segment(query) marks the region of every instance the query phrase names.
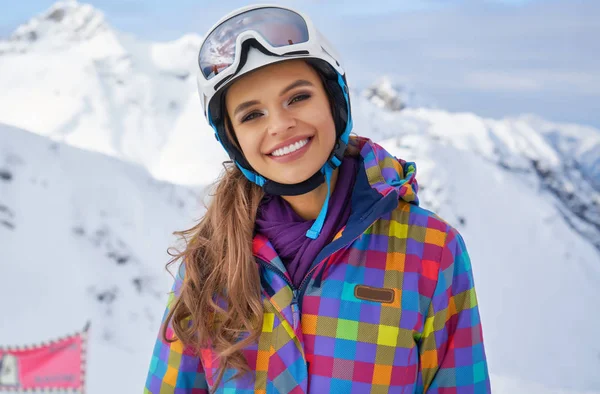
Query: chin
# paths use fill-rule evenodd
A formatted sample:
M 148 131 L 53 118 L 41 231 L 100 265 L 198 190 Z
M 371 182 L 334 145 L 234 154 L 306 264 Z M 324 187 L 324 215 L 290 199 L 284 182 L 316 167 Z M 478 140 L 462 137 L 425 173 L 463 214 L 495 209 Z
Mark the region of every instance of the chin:
M 274 179 L 274 181 L 278 182 L 278 183 L 290 185 L 302 183 L 303 182 L 310 178 L 314 173 L 309 176 L 303 177 L 290 177 L 283 179 L 279 179 L 281 180 Z
M 317 169 L 314 171 L 309 173 L 303 170 L 302 173 L 295 172 L 295 173 L 286 174 L 271 179 L 278 183 L 291 185 L 294 184 L 298 184 L 303 182 L 307 180 L 315 174 L 319 170 Z

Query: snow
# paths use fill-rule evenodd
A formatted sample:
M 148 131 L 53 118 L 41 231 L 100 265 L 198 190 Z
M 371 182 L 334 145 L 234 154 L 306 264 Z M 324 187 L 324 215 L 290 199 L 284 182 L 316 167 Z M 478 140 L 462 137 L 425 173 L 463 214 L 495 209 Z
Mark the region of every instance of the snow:
M 59 1 L 38 17 L 33 18 L 25 24 L 19 26 L 11 36 L 12 47 L 8 45 L 3 49 L 16 51 L 28 49 L 30 43 L 35 43 L 45 41 L 50 44 L 53 48 L 57 48 L 61 45 L 67 44 L 71 41 L 77 41 L 93 38 L 96 34 L 106 32 L 109 28 L 105 21 L 103 13 L 95 9 L 90 4 L 80 4 L 75 1 Z
M 4 319 L 0 327 L 0 342 L 4 345 L 26 345 L 56 338 L 83 328 L 86 321 L 91 320 L 88 379 L 90 393 L 113 393 L 114 382 L 119 382 L 120 393 L 138 392 L 144 380 L 153 343 L 172 280 L 163 268 L 169 258 L 166 249 L 176 244 L 172 231 L 191 227 L 201 214 L 198 191 L 155 180 L 142 168 L 96 153 L 83 151 L 16 128 L 0 124 L 0 169 L 5 176 L 0 181 L 0 296 L 3 300 Z
M 177 243 L 172 231 L 190 228 L 202 214 L 203 186 L 215 181 L 227 157 L 204 121 L 195 86 L 195 66 L 200 37 L 192 33 L 172 42 L 150 43 L 111 28 L 99 10 L 72 1 L 62 2 L 19 28 L 8 41 L 0 42 L 0 222 L 0 294 L 4 302 L 5 321 L 0 326 L 0 343 L 10 345 L 37 343 L 73 332 L 91 320 L 88 378 L 88 393 L 138 393 L 143 385 L 171 279 L 164 271 L 168 247 Z M 351 91 L 355 133 L 372 138 L 398 157 L 416 162 L 421 202 L 460 230 L 471 254 L 494 393 L 600 393 L 600 345 L 597 301 L 600 297 L 600 131 L 583 125 L 552 123 L 531 113 L 499 120 L 419 106 L 388 79 L 382 77 L 371 86 L 371 92 Z M 400 110 L 392 101 L 399 99 L 407 105 Z
M 52 9 L 21 27 L 8 41 L 0 42 L 0 85 L 4 91 L 0 99 L 0 122 L 28 130 L 77 147 L 110 155 L 141 165 L 150 170 L 155 177 L 189 185 L 213 181 L 197 168 L 207 168 L 211 174 L 220 169 L 223 161 L 228 159 L 213 136 L 208 125 L 204 125 L 197 95 L 194 69 L 200 42 L 200 36 L 189 34 L 173 42 L 156 43 L 140 41 L 130 35 L 114 30 L 103 21 L 93 35 L 83 34 L 81 26 L 103 19 L 102 13 L 76 2 L 56 3 Z M 188 170 L 181 171 L 181 160 L 169 161 L 180 150 L 188 152 L 191 146 L 212 146 L 211 154 L 199 153 L 190 156 Z M 36 32 L 38 39 L 24 46 L 21 37 L 24 31 Z M 59 23 L 48 16 L 61 9 L 64 14 Z
M 364 96 L 379 107 L 393 111 L 399 111 L 405 108 L 407 99 L 402 97 L 394 87 L 391 80 L 386 77 L 382 77 L 364 92 Z
M 464 236 L 472 259 L 475 278 L 491 371 L 500 375 L 541 382 L 551 387 L 563 387 L 573 389 L 588 389 L 600 387 L 600 343 L 595 339 L 599 330 L 589 312 L 596 309 L 597 300 L 600 295 L 600 268 L 598 251 L 575 232 L 558 216 L 552 201 L 536 191 L 535 179 L 518 176 L 474 155 L 465 154 L 458 149 L 420 136 L 404 137 L 383 141 L 382 146 L 395 155 L 417 163 L 417 178 L 423 187 L 424 206 L 438 207 L 435 211 L 456 226 Z M 419 172 L 419 164 L 431 161 L 424 173 Z M 462 217 L 465 224 L 459 224 Z

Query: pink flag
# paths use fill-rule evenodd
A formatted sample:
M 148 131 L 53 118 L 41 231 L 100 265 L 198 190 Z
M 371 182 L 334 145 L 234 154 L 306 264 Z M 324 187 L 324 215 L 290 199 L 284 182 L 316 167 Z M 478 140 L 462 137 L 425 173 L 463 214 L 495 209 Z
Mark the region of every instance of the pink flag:
M 86 351 L 86 346 L 89 324 L 88 322 L 84 330 L 73 335 L 39 345 L 22 347 L 0 347 L 0 391 L 18 391 L 48 389 L 84 392 Z

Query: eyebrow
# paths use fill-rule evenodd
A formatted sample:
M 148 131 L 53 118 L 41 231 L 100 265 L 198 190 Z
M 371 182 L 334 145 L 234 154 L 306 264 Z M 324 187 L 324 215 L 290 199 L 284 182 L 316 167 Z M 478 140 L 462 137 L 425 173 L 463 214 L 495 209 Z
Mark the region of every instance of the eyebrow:
M 237 106 L 234 112 L 234 116 L 236 116 L 238 113 L 243 111 L 248 108 L 260 103 L 258 100 L 250 100 L 252 101 L 247 101 Z
M 298 87 L 307 86 L 314 86 L 310 81 L 301 79 L 296 81 L 289 85 L 280 92 L 280 96 L 284 95 L 285 94 L 291 90 Z
M 301 79 L 292 83 L 282 90 L 279 95 L 282 96 L 291 90 L 298 87 L 309 86 L 315 86 L 310 81 Z M 234 116 L 248 108 L 261 103 L 257 100 L 252 100 L 244 102 L 237 106 L 234 112 Z

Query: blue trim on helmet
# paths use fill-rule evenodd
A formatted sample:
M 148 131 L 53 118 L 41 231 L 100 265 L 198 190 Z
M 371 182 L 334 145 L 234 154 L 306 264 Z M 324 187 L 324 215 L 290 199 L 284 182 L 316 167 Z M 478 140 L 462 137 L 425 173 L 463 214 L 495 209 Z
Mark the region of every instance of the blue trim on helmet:
M 218 134 L 218 130 L 216 126 L 214 125 L 211 114 L 210 109 L 210 107 L 207 112 L 207 118 L 210 125 L 213 129 L 215 134 L 214 134 L 216 139 L 226 151 L 225 147 L 222 142 Z
M 347 107 L 348 120 L 347 121 L 346 128 L 340 137 L 344 143 L 348 144 L 350 133 L 353 127 L 353 123 L 351 113 L 350 103 L 348 93 L 348 88 L 346 84 L 342 75 L 338 72 L 338 83 L 342 90 L 344 97 L 346 101 Z
M 235 163 L 247 179 L 261 187 L 263 187 L 266 182 L 266 179 L 262 176 L 254 172 L 248 170 L 243 167 L 236 161 L 235 162 Z

